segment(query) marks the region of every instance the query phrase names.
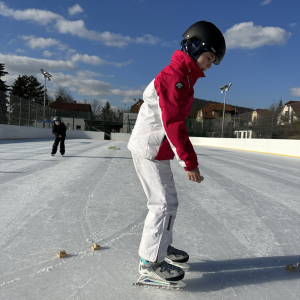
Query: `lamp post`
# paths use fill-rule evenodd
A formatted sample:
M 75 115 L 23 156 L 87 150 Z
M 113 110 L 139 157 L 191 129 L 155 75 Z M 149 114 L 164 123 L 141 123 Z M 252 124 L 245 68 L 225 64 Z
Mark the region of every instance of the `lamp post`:
M 224 93 L 225 91 L 224 104 L 223 114 L 222 127 L 222 131 L 221 136 L 223 139 L 224 135 L 223 133 L 224 131 L 225 115 L 225 111 L 226 99 L 226 92 L 231 88 L 229 87 L 233 84 L 231 82 L 229 85 L 225 85 L 220 88 L 221 89 L 221 93 Z
M 42 69 L 41 70 L 41 71 L 45 79 L 44 97 L 44 101 L 43 116 L 43 128 L 45 128 L 45 112 L 46 96 L 46 80 L 47 78 L 50 82 L 50 77 L 52 77 L 52 75 L 51 74 L 47 72 Z

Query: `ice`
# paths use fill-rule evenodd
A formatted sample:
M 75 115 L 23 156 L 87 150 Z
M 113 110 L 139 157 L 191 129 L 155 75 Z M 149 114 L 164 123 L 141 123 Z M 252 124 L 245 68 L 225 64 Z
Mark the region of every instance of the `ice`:
M 134 169 L 130 153 L 127 149 L 127 143 L 114 141 L 118 151 L 110 151 L 111 141 L 66 139 L 66 156 L 50 156 L 53 140 L 42 139 L 38 140 L 22 140 L 0 141 L 0 233 L 0 300 L 17 299 L 62 300 L 69 299 L 125 299 L 210 299 L 247 299 L 298 299 L 300 292 L 300 269 L 297 265 L 300 261 L 300 242 L 299 238 L 300 224 L 300 159 L 296 158 L 209 147 L 194 146 L 199 158 L 201 175 L 206 178 L 202 184 L 187 181 L 186 173 L 175 160 L 171 162 L 180 203 L 174 229 L 174 246 L 187 251 L 190 255 L 190 272 L 186 273 L 184 280 L 186 287 L 183 291 L 164 290 L 131 285 L 139 278 L 138 265 L 139 261 L 138 250 L 144 220 L 147 213 L 145 195 Z M 69 257 L 59 259 L 56 254 L 64 249 Z M 291 263 L 296 267 L 296 272 L 289 272 L 284 268 Z M 92 251 L 94 242 L 101 246 L 101 251 Z

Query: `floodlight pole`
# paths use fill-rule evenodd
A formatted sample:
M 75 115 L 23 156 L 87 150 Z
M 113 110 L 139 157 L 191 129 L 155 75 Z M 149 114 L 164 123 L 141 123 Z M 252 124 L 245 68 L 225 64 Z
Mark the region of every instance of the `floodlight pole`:
M 221 93 L 225 92 L 224 101 L 223 116 L 222 125 L 222 129 L 221 138 L 225 137 L 224 136 L 224 130 L 225 118 L 225 114 L 226 98 L 226 92 L 231 88 L 229 87 L 233 84 L 231 82 L 229 85 L 225 85 L 219 89 L 223 90 L 221 92 Z
M 223 113 L 222 128 L 222 132 L 221 137 L 223 138 L 224 136 L 224 132 L 223 134 L 224 129 L 225 117 L 225 113 L 226 99 L 226 94 L 227 90 L 225 90 L 224 102 Z
M 43 128 L 45 128 L 45 113 L 46 97 L 46 80 L 47 78 L 50 82 L 50 77 L 52 77 L 52 75 L 50 73 L 46 72 L 42 69 L 41 70 L 41 71 L 45 79 L 44 95 L 44 100 L 43 115 Z
M 45 80 L 44 95 L 44 100 L 43 115 L 43 128 L 45 128 L 45 111 L 46 97 L 46 76 L 44 76 Z

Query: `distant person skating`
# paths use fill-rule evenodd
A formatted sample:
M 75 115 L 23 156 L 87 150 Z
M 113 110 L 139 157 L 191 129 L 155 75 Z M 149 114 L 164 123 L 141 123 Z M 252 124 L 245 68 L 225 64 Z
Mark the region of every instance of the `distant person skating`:
M 55 155 L 57 151 L 58 145 L 60 142 L 60 154 L 63 155 L 65 154 L 65 145 L 66 131 L 66 127 L 64 123 L 62 121 L 60 117 L 55 117 L 54 119 L 54 123 L 53 127 L 52 132 L 55 136 L 55 140 L 53 145 L 51 155 L 53 156 Z
M 144 224 L 144 228 L 139 249 L 140 260 L 139 265 L 140 276 L 137 285 L 150 285 L 174 288 L 182 288 L 186 285 L 181 281 L 189 267 L 186 263 L 190 257 L 187 253 L 172 246 L 172 229 L 176 216 L 178 205 L 177 193 L 170 165 L 170 161 L 175 155 L 179 163 L 187 173 L 188 180 L 200 183 L 203 179 L 198 168 L 197 156 L 191 143 L 186 128 L 185 121 L 188 117 L 191 110 L 194 97 L 194 91 L 193 87 L 200 77 L 205 77 L 204 72 L 214 64 L 218 65 L 224 57 L 226 49 L 225 40 L 222 33 L 213 23 L 201 21 L 191 25 L 183 35 L 184 39 L 181 43 L 181 50 L 176 50 L 172 57 L 170 65 L 166 66 L 147 87 L 143 95 L 144 103 L 141 107 L 127 147 L 131 152 L 135 168 L 148 200 L 147 206 L 149 210 Z M 180 243 L 185 244 L 186 240 Z

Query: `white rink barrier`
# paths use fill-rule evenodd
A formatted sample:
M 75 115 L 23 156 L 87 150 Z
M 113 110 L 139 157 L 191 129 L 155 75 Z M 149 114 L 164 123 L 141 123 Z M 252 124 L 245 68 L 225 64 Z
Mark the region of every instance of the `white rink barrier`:
M 129 141 L 130 135 L 132 134 L 128 133 L 111 133 L 111 140 L 118 141 Z
M 23 126 L 11 125 L 0 124 L 0 139 L 29 139 L 50 138 L 54 138 L 51 128 L 40 128 Z M 85 131 L 77 130 L 69 130 L 66 132 L 67 138 L 74 139 L 95 139 L 104 140 L 104 132 Z
M 67 138 L 72 139 L 91 139 L 100 140 L 104 140 L 104 132 L 89 131 L 75 130 L 69 130 L 66 132 Z
M 23 126 L 11 125 L 0 124 L 0 139 L 28 139 L 51 138 L 53 137 L 52 130 L 53 129 L 47 128 L 40 128 Z
M 274 154 L 281 155 L 300 157 L 300 140 L 272 139 L 248 139 L 226 138 L 216 138 L 194 137 L 189 137 L 193 145 L 206 146 L 210 146 L 226 148 L 240 150 Z M 49 138 L 53 138 L 52 129 L 21 126 L 0 124 L 0 139 L 30 139 Z M 85 131 L 77 130 L 67 130 L 67 138 L 74 139 L 89 139 L 104 140 L 104 132 Z M 130 135 L 129 133 L 111 133 L 111 141 L 129 141 Z
M 221 138 L 189 137 L 193 145 L 206 146 L 212 146 L 232 149 L 265 153 L 281 155 L 300 157 L 300 140 L 280 139 L 249 139 L 227 138 Z

